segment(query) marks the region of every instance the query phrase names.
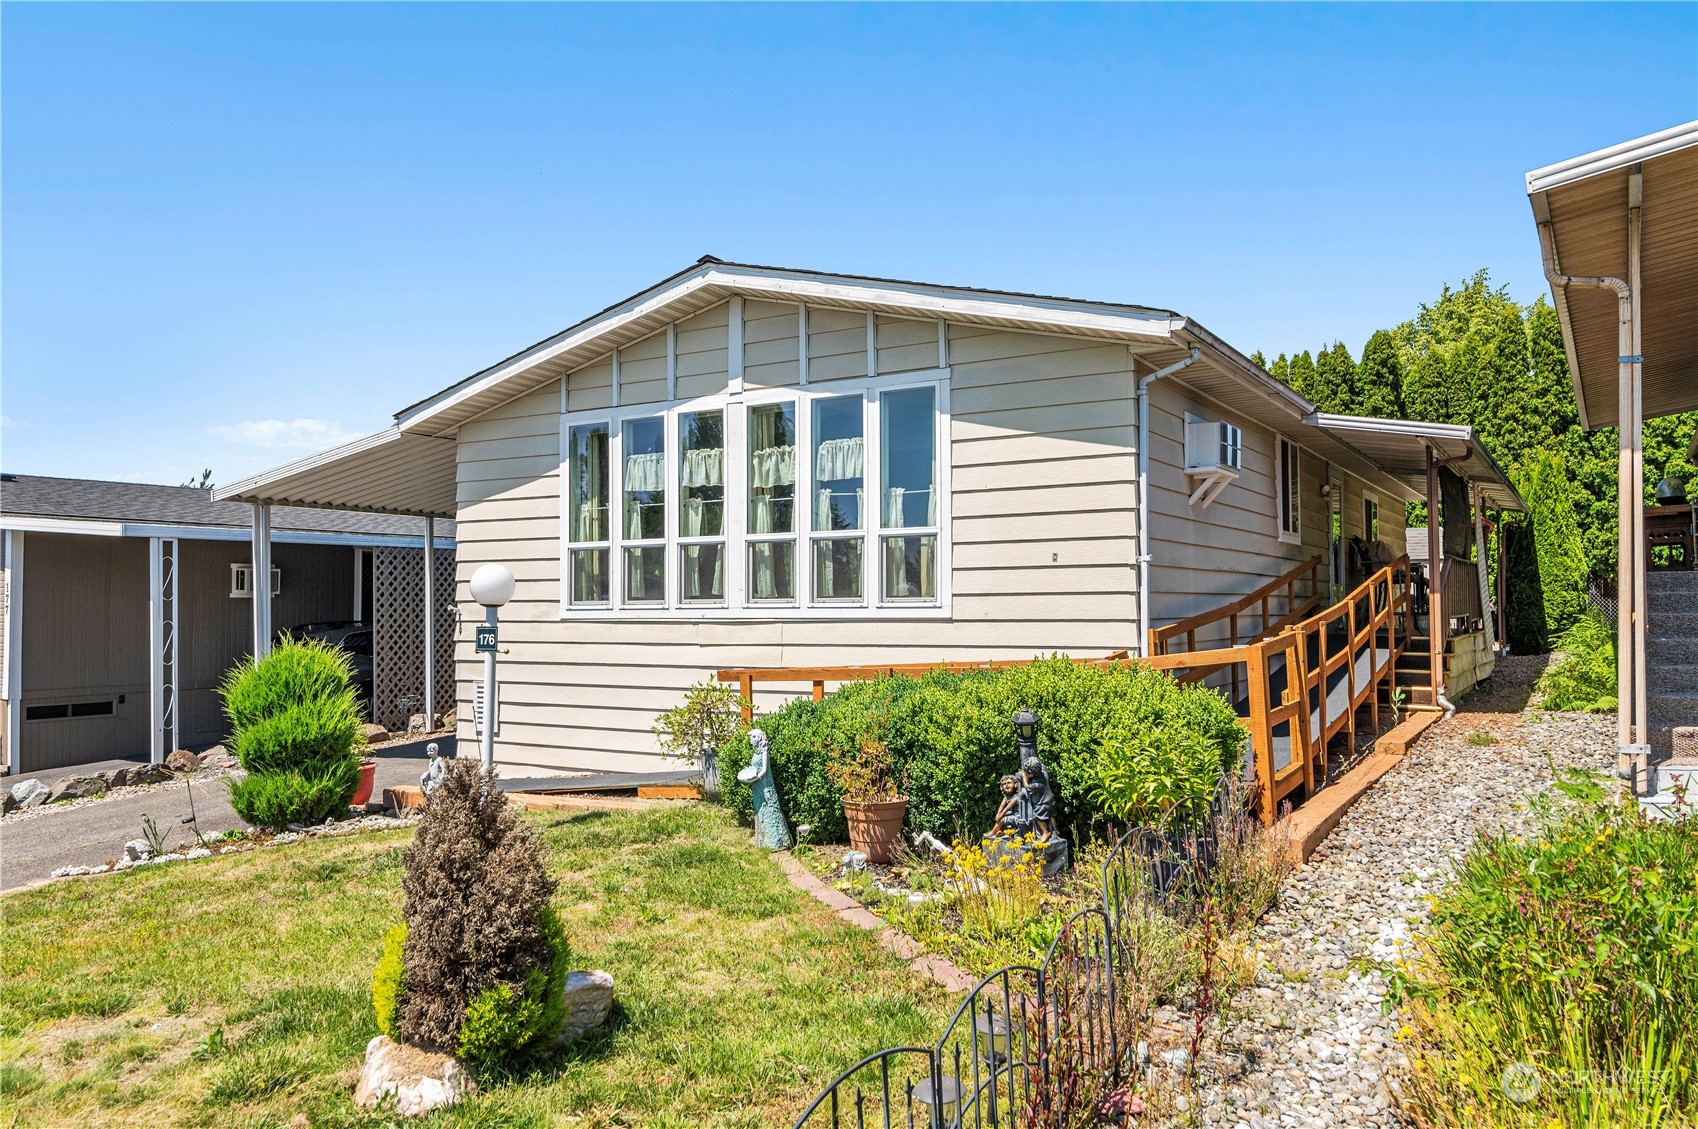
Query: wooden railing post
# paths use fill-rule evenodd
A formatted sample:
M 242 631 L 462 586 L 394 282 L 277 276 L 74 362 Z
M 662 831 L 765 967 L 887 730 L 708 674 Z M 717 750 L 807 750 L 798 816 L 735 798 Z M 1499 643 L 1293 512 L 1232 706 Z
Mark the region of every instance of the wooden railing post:
M 752 699 L 753 695 L 753 678 L 751 673 L 743 672 L 738 679 L 739 691 L 742 702 L 741 710 L 743 721 L 747 724 L 752 723 L 753 719 Z
M 1252 645 L 1246 661 L 1249 698 L 1249 719 L 1257 777 L 1261 787 L 1260 803 L 1262 820 L 1265 826 L 1273 826 L 1277 810 L 1275 798 L 1272 735 L 1272 728 L 1269 718 L 1268 683 L 1266 657 L 1267 642 Z

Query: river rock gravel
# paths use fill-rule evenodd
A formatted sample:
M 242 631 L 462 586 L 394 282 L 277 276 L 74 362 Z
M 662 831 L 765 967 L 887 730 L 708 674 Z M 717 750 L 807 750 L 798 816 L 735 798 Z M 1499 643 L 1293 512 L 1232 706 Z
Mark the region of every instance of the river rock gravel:
M 1395 959 L 1428 919 L 1430 898 L 1480 831 L 1523 828 L 1531 821 L 1526 801 L 1552 784 L 1552 766 L 1609 770 L 1615 759 L 1614 717 L 1526 710 L 1527 693 L 1543 666 L 1543 655 L 1500 661 L 1495 678 L 1461 703 L 1457 714 L 1426 731 L 1405 759 L 1356 802 L 1309 862 L 1286 881 L 1277 904 L 1253 933 L 1256 981 L 1235 999 L 1191 1107 L 1197 1124 L 1242 1127 L 1398 1127 L 1406 1124 L 1396 1112 L 1400 1072 L 1407 1065 L 1397 1037 L 1402 1018 L 1384 1011 L 1385 984 L 1366 962 Z

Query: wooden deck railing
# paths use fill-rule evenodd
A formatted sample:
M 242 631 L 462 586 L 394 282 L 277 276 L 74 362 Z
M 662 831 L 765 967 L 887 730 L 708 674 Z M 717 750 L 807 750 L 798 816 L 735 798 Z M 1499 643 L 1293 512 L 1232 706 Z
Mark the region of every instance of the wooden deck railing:
M 1225 619 L 1228 623 L 1227 646 L 1235 646 L 1272 635 L 1288 624 L 1296 621 L 1323 601 L 1318 572 L 1324 560 L 1323 555 L 1315 555 L 1257 589 L 1227 604 L 1148 631 L 1148 654 L 1154 656 L 1172 653 L 1171 643 L 1182 635 L 1186 638 L 1186 651 L 1197 651 L 1197 632 Z M 1241 638 L 1240 619 L 1254 615 L 1256 627 L 1248 639 Z M 1297 584 L 1305 575 L 1310 579 L 1310 596 L 1299 604 L 1297 597 Z M 1284 612 L 1278 620 L 1272 620 L 1274 601 L 1283 588 Z M 1204 643 L 1207 648 L 1219 648 L 1220 643 Z

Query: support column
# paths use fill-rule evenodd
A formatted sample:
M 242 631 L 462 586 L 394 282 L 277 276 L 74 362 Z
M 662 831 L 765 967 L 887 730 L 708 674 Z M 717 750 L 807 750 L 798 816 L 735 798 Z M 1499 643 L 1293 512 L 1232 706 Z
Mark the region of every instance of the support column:
M 177 571 L 180 541 L 152 536 L 149 540 L 149 593 L 150 761 L 155 764 L 162 763 L 178 745 L 178 693 L 177 628 L 178 624 Z
M 271 649 L 272 630 L 271 585 L 271 508 L 269 504 L 253 503 L 252 545 L 254 657 L 256 661 L 268 655 Z
M 1633 635 L 1634 678 L 1631 686 L 1635 751 L 1648 764 L 1650 738 L 1647 693 L 1647 554 L 1644 521 L 1644 482 L 1642 377 L 1641 256 L 1642 175 L 1636 169 L 1629 177 L 1628 280 L 1631 296 L 1631 378 L 1632 408 L 1630 513 L 1632 517 Z
M 22 648 L 23 644 L 24 543 L 25 535 L 22 531 L 6 530 L 4 534 L 5 580 L 5 625 L 3 687 L 7 705 L 5 743 L 5 762 L 8 771 L 14 774 L 24 771 L 20 755 L 23 710 L 22 692 L 23 682 Z
M 435 729 L 435 649 L 434 532 L 434 517 L 425 517 L 425 540 L 423 553 L 424 593 L 424 664 L 423 709 L 427 730 Z
M 1429 635 L 1433 706 L 1441 708 L 1445 696 L 1444 654 L 1447 636 L 1443 598 L 1443 547 L 1439 524 L 1440 494 L 1438 464 L 1431 446 L 1426 451 L 1427 502 L 1428 512 Z

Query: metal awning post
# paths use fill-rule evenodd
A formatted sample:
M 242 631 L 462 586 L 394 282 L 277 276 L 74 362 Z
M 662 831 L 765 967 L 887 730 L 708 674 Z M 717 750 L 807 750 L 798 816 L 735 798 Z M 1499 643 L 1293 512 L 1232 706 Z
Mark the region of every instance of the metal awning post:
M 24 707 L 22 699 L 23 683 L 22 645 L 23 641 L 23 573 L 25 532 L 9 529 L 4 531 L 5 617 L 3 688 L 7 704 L 5 742 L 5 764 L 8 772 L 17 773 L 24 771 L 19 748 L 21 738 Z
M 1645 558 L 1641 327 L 1641 225 L 1642 179 L 1637 171 L 1628 176 L 1627 280 L 1628 301 L 1621 304 L 1618 409 L 1620 416 L 1618 474 L 1618 721 L 1619 767 L 1634 780 L 1636 792 L 1644 790 L 1649 757 L 1646 677 L 1646 563 Z
M 1430 671 L 1434 707 L 1446 708 L 1444 654 L 1448 631 L 1443 600 L 1443 547 L 1439 524 L 1440 491 L 1437 459 L 1429 443 L 1426 452 L 1428 559 L 1428 586 Z
M 256 662 L 270 653 L 272 638 L 271 573 L 271 506 L 265 503 L 254 503 L 252 533 L 252 582 L 254 645 L 253 654 Z
M 435 603 L 434 580 L 434 518 L 426 516 L 423 555 L 424 661 L 423 708 L 426 731 L 436 729 L 435 690 Z

